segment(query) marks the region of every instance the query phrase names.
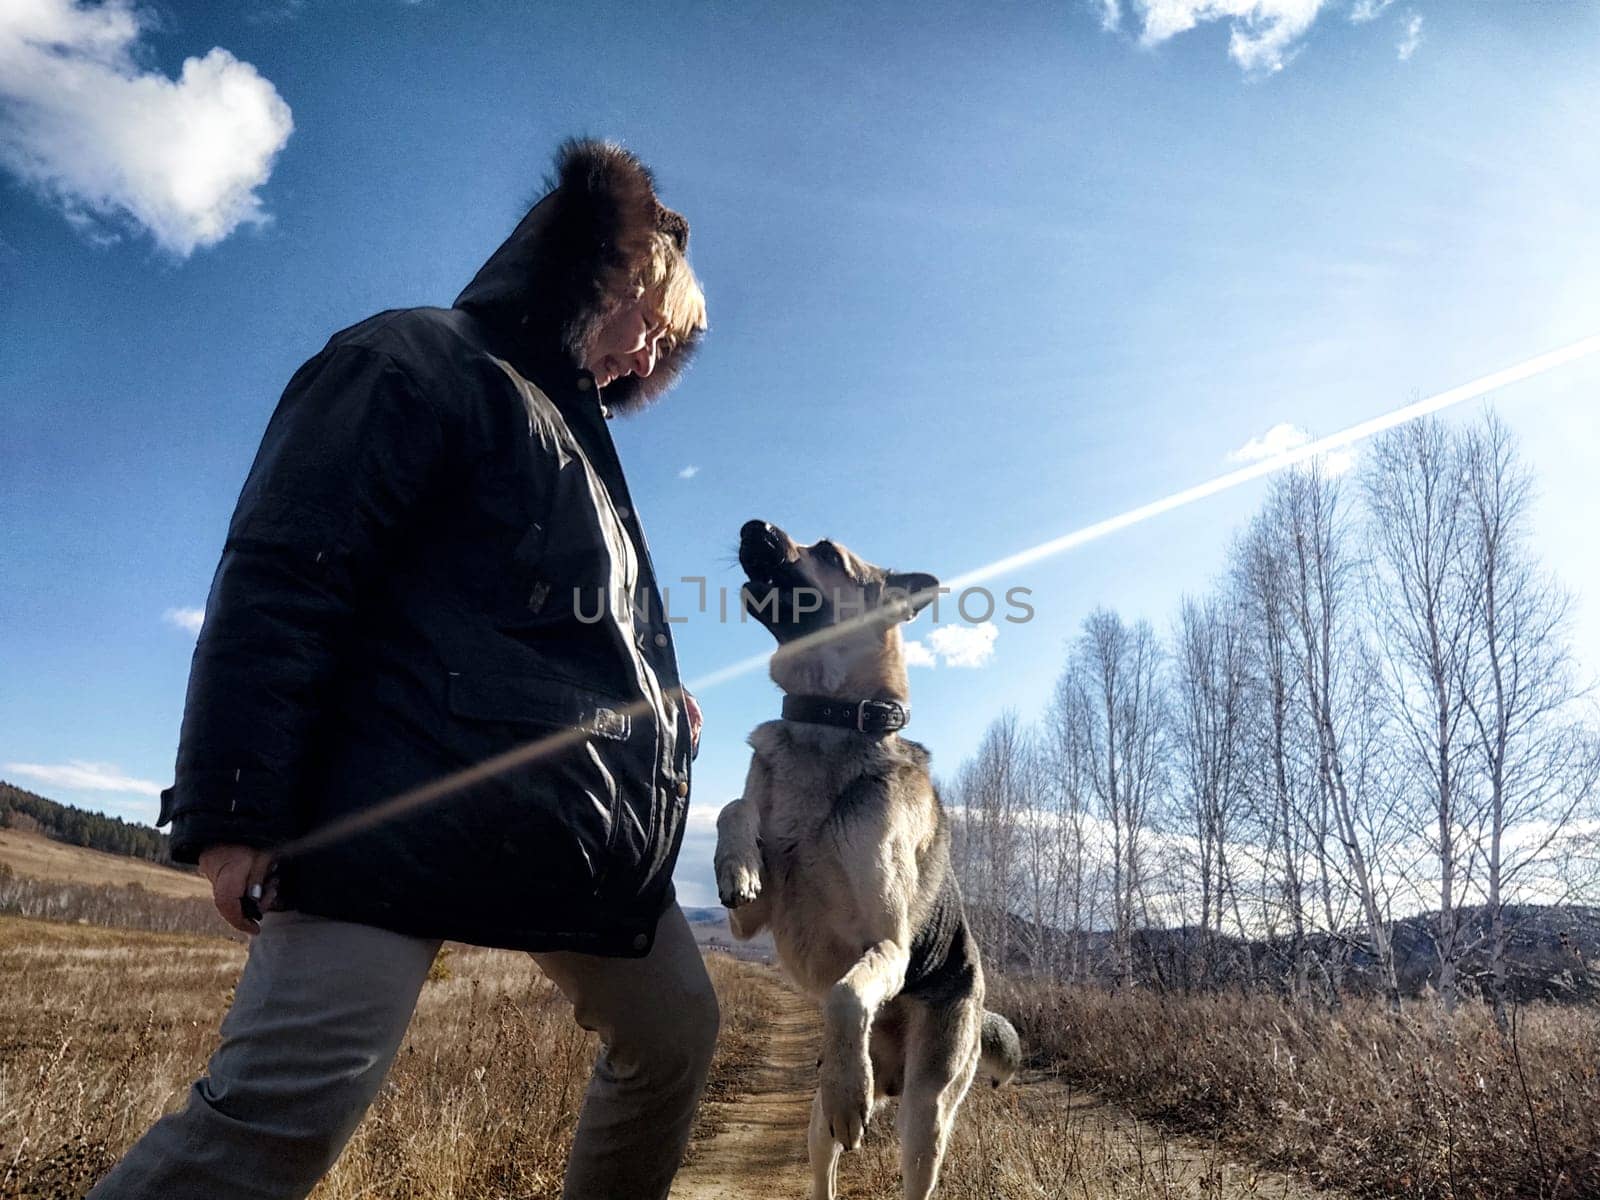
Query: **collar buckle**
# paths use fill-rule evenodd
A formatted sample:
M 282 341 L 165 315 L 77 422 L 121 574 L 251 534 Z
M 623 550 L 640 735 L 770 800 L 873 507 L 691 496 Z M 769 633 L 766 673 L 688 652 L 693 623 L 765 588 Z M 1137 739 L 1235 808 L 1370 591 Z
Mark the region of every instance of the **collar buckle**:
M 860 732 L 892 732 L 904 727 L 906 723 L 906 711 L 898 702 L 874 699 L 866 699 L 858 703 L 856 715 L 856 729 Z M 873 727 L 869 729 L 869 712 L 873 718 Z

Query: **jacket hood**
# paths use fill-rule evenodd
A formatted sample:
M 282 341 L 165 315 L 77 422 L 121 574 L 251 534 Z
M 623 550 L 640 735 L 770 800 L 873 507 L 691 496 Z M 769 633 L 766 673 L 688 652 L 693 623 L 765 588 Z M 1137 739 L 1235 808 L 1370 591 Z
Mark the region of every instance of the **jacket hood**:
M 574 367 L 581 366 L 582 351 L 612 305 L 648 262 L 651 234 L 664 231 L 686 251 L 689 228 L 686 218 L 659 203 L 651 172 L 635 155 L 614 143 L 576 138 L 560 146 L 546 193 L 530 210 L 454 302 L 494 328 L 517 350 L 510 357 L 536 362 L 562 360 Z M 656 366 L 647 380 L 627 375 L 604 388 L 603 400 L 610 409 L 622 412 L 638 409 L 671 388 L 701 340 L 697 334 Z

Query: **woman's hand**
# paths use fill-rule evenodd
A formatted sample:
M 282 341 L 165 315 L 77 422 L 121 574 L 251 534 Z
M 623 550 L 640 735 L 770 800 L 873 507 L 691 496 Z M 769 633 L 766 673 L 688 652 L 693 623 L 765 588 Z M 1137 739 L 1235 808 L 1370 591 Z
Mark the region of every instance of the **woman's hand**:
M 276 883 L 267 883 L 273 863 L 273 853 L 240 845 L 221 844 L 208 848 L 200 854 L 198 864 L 201 871 L 212 884 L 214 904 L 219 913 L 230 926 L 249 935 L 259 933 L 259 922 L 245 915 L 242 902 L 255 889 L 262 889 L 255 897 L 259 911 L 265 912 L 276 900 Z
M 703 714 L 697 700 L 685 688 L 682 692 L 683 700 L 690 727 L 691 741 L 691 757 L 697 754 L 703 720 Z

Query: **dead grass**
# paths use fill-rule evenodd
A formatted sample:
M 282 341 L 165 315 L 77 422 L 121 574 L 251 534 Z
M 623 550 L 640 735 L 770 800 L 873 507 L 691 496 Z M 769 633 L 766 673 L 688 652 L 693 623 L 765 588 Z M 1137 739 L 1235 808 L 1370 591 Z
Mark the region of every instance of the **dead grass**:
M 135 884 L 163 896 L 209 900 L 210 888 L 206 880 L 197 873 L 118 854 L 107 853 L 56 841 L 40 834 L 9 828 L 0 828 L 0 865 L 8 867 L 19 876 L 50 882 L 119 886 Z
M 146 934 L 0 916 L 0 1140 L 0 1196 L 57 1197 L 78 1196 L 149 1123 L 181 1095 L 214 1045 L 216 1026 L 245 955 L 242 946 L 221 938 Z
M 1195 1200 L 1314 1200 L 1321 1193 L 1279 1173 L 1239 1162 L 1222 1147 L 1174 1135 L 1172 1131 L 1134 1120 L 1089 1094 L 1075 1093 L 1056 1081 L 1034 1074 L 1019 1084 L 999 1090 L 974 1087 L 958 1117 L 936 1195 L 942 1200 Z M 843 1157 L 840 1172 L 841 1190 L 852 1200 L 899 1200 L 898 1139 L 893 1130 L 893 1107 L 878 1117 L 860 1153 Z
M 1020 1087 L 974 1090 L 958 1121 L 940 1195 L 945 1200 L 1135 1200 L 1306 1196 L 1306 1189 L 1254 1162 L 1365 1194 L 1453 1200 L 1600 1196 L 1600 1013 L 1542 1005 L 1521 1012 L 1516 1042 L 1505 1041 L 1477 1007 L 1447 1017 L 1420 1003 L 1393 1019 L 1381 1007 L 1353 1001 L 1337 1014 L 1300 1009 L 1263 996 L 1167 996 L 998 982 L 991 1002 L 1017 1020 L 1032 1060 Z M 211 1051 L 246 948 L 224 937 L 145 932 L 0 916 L 0 1197 L 77 1198 L 153 1120 L 179 1102 Z M 596 1043 L 573 1025 L 567 1005 L 524 955 L 452 946 L 436 967 L 390 1081 L 317 1196 L 321 1200 L 481 1200 L 555 1196 Z M 723 1004 L 724 1030 L 695 1139 L 701 1145 L 739 1115 L 738 1099 L 767 1058 L 774 1013 L 793 1003 L 772 971 L 712 954 L 708 960 Z M 879 1115 L 862 1153 L 845 1157 L 840 1179 L 851 1200 L 890 1200 L 899 1190 L 892 1110 Z M 814 1087 L 813 1046 L 804 1046 L 796 1086 Z M 803 1155 L 804 1124 L 779 1135 Z M 749 1195 L 778 1194 L 764 1185 L 753 1162 Z M 109 903 L 126 889 L 102 887 Z
M 1143 1115 L 1206 1134 L 1259 1159 L 1365 1194 L 1458 1200 L 1600 1196 L 1600 1015 L 1589 1009 L 1540 1005 L 1520 1012 L 1516 1041 L 1500 1037 L 1484 1008 L 1469 1006 L 1450 1016 L 1421 1001 L 1394 1018 L 1379 1004 L 1352 1000 L 1338 1013 L 1305 1009 L 1259 995 L 1178 996 L 1012 984 L 998 998 L 1017 1021 L 1029 1050 L 1075 1081 Z
M 0 1198 L 77 1198 L 163 1112 L 179 1105 L 216 1043 L 217 1027 L 245 955 L 244 946 L 223 938 L 143 933 L 0 916 L 0 1166 Z M 569 1007 L 525 955 L 455 946 L 424 990 L 410 1033 L 388 1082 L 336 1167 L 314 1195 L 320 1200 L 355 1200 L 357 1196 L 436 1200 L 555 1197 L 597 1042 L 574 1025 Z M 712 1086 L 725 1096 L 735 1090 L 758 1046 L 762 1006 L 746 975 L 762 969 L 713 956 L 712 976 L 724 998 L 726 1039 L 713 1067 Z
M 1008 1089 L 976 1089 L 959 1114 L 938 1196 L 941 1200 L 1060 1200 L 1072 1196 L 1087 1200 L 1256 1200 L 1313 1200 L 1319 1193 L 1283 1175 L 1231 1160 L 1225 1149 L 1139 1121 L 1094 1096 L 1074 1090 L 1047 1072 L 1030 1070 Z M 674 1200 L 726 1200 L 807 1194 L 806 1127 L 816 1080 L 815 1058 L 821 1030 L 816 1005 L 790 991 L 772 995 L 776 1010 L 766 1062 L 758 1075 L 768 1090 L 732 1105 L 726 1133 L 708 1145 L 704 1157 L 679 1177 Z M 893 1104 L 876 1116 L 861 1152 L 845 1156 L 840 1167 L 841 1194 L 849 1200 L 897 1200 L 901 1195 Z
M 42 879 L 20 874 L 0 862 L 0 914 L 151 932 L 227 936 L 229 931 L 216 912 L 207 891 L 204 898 L 160 893 L 137 882 L 118 884 L 73 882 L 59 879 Z M 78 848 L 68 848 L 79 854 L 95 854 Z

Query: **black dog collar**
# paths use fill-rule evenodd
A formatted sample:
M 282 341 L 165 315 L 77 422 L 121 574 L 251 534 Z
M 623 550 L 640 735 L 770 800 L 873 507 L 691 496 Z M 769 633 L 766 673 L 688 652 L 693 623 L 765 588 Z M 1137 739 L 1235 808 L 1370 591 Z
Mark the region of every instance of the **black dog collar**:
M 791 695 L 783 697 L 782 718 L 793 721 L 837 726 L 871 734 L 891 733 L 904 728 L 909 722 L 909 707 L 895 700 L 870 699 L 854 702 L 819 696 L 802 696 Z

